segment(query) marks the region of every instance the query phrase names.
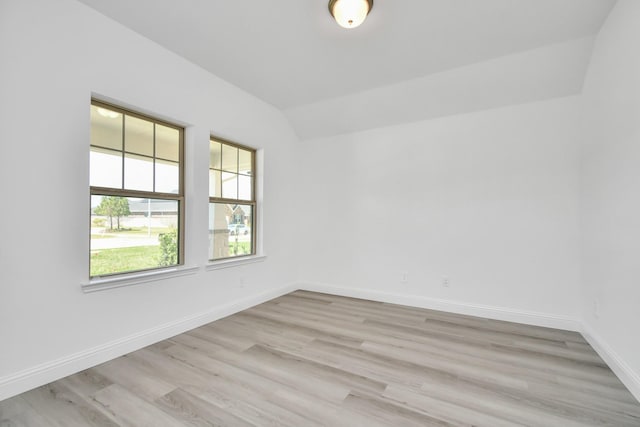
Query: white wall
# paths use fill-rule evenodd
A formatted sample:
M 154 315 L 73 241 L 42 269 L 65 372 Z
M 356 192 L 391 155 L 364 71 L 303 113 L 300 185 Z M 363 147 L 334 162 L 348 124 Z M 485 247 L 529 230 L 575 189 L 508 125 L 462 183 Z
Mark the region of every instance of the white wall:
M 301 261 L 301 276 L 313 288 L 363 294 L 403 295 L 406 303 L 436 305 L 434 300 L 445 300 L 454 303 L 443 307 L 478 313 L 477 306 L 500 308 L 513 313 L 535 313 L 561 319 L 576 319 L 579 309 L 576 296 L 579 291 L 579 236 L 578 215 L 579 155 L 578 126 L 579 96 L 560 99 L 390 127 L 304 142 L 299 152 L 304 198 L 300 206 L 305 212 L 304 235 L 310 257 Z M 450 288 L 440 286 L 443 275 L 450 279 Z M 408 272 L 408 284 L 400 283 L 402 271 Z
M 622 370 L 617 374 L 627 376 L 627 384 L 640 399 L 640 343 L 638 328 L 640 324 L 640 51 L 638 47 L 640 36 L 640 2 L 633 0 L 621 0 L 613 10 L 598 36 L 584 88 L 585 123 L 584 146 L 582 160 L 583 188 L 582 201 L 584 243 L 582 260 L 584 288 L 583 316 L 588 332 L 610 353 Z
M 640 226 L 639 160 L 640 58 L 635 41 L 640 39 L 640 2 L 620 0 L 598 37 L 583 96 L 538 102 L 296 143 L 292 130 L 280 112 L 73 0 L 0 0 L 0 181 L 3 185 L 0 225 L 0 399 L 68 371 L 54 369 L 56 364 L 71 369 L 109 355 L 104 347 L 173 324 L 177 329 L 293 288 L 300 277 L 308 287 L 384 298 L 425 305 L 516 318 L 557 325 L 564 320 L 584 319 L 588 331 L 634 384 L 640 384 L 640 344 L 633 333 L 640 320 L 639 264 Z M 204 265 L 207 257 L 207 142 L 210 133 L 265 150 L 263 234 L 266 262 L 212 272 L 201 270 L 194 275 L 84 295 L 79 286 L 88 278 L 88 175 L 89 103 L 92 93 L 138 110 L 187 125 L 187 265 Z M 302 223 L 297 232 L 290 209 L 301 212 Z M 451 287 L 441 287 L 442 276 L 448 276 Z M 599 318 L 593 315 L 594 300 L 599 304 Z M 402 272 L 408 272 L 408 283 L 400 283 Z M 583 231 L 581 266 L 580 217 Z
M 262 294 L 272 295 L 295 281 L 293 234 L 279 232 L 288 226 L 295 137 L 281 112 L 217 78 L 81 4 L 70 0 L 1 0 L 0 9 L 0 180 L 3 189 L 0 217 L 0 388 L 10 389 L 12 382 L 20 381 L 55 362 L 200 313 L 205 313 L 247 299 L 254 301 Z M 264 150 L 264 248 L 267 258 L 265 262 L 207 273 L 203 268 L 197 274 L 85 295 L 79 286 L 88 279 L 89 229 L 89 103 L 93 93 L 152 115 L 187 125 L 187 172 L 186 265 L 204 265 L 208 257 L 207 196 L 208 138 L 210 133 Z M 20 383 L 11 390 L 20 391 Z
M 586 37 L 516 53 L 417 78 L 292 108 L 285 110 L 285 114 L 301 139 L 305 140 L 424 120 L 460 114 L 580 94 L 595 37 Z

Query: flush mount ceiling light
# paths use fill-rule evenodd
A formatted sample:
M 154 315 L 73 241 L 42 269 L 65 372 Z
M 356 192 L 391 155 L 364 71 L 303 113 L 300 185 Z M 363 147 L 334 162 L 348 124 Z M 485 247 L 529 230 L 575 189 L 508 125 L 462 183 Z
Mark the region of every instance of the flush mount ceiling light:
M 373 6 L 373 0 L 330 0 L 328 6 L 330 12 L 340 26 L 349 29 L 357 27 L 363 23 Z

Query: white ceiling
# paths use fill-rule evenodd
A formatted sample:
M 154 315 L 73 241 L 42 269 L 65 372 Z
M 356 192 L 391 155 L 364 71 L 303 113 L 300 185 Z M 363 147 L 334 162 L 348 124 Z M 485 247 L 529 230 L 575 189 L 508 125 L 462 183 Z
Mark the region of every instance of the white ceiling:
M 252 94 L 285 111 L 297 131 L 306 137 L 318 136 L 318 132 L 305 132 L 295 118 L 310 104 L 322 105 L 348 96 L 423 78 L 447 71 L 547 46 L 596 35 L 616 0 L 375 0 L 373 10 L 363 25 L 357 29 L 345 30 L 334 22 L 327 9 L 328 0 L 264 0 L 242 1 L 216 0 L 79 0 L 84 3 Z

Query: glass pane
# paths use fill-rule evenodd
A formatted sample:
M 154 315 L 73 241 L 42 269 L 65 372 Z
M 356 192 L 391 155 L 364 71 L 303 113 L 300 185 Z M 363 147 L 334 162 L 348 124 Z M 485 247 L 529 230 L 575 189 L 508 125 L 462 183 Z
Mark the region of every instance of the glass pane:
M 237 173 L 238 169 L 238 148 L 224 144 L 222 146 L 222 169 L 226 171 L 231 172 Z
M 127 154 L 125 156 L 125 176 L 124 189 L 146 191 L 153 191 L 153 159 L 145 157 Z
M 221 169 L 221 159 L 222 147 L 221 143 L 211 140 L 210 141 L 210 168 L 217 169 Z
M 209 169 L 209 197 L 221 197 L 221 172 L 219 171 Z
M 212 260 L 239 256 L 250 255 L 254 253 L 254 246 L 252 229 L 253 219 L 253 210 L 251 205 L 230 204 L 218 203 L 210 203 L 209 208 L 209 255 Z
M 122 132 L 122 114 L 102 107 L 91 105 L 91 129 L 90 144 L 92 145 L 119 150 L 123 149 Z
M 93 195 L 91 201 L 90 277 L 126 272 L 178 265 L 178 222 L 179 202 L 171 200 L 152 199 L 112 196 L 97 196 Z
M 155 191 L 158 192 L 179 194 L 179 185 L 180 181 L 179 168 L 179 163 L 160 160 L 156 160 L 155 165 L 156 170 L 155 173 Z
M 153 156 L 153 123 L 149 121 L 126 115 L 125 118 L 125 151 L 149 156 Z
M 238 188 L 239 186 L 238 193 L 238 199 L 245 200 L 252 200 L 252 178 L 248 176 L 238 175 Z
M 90 154 L 90 185 L 98 187 L 118 188 L 122 188 L 122 153 L 117 151 L 107 150 L 91 147 Z
M 238 181 L 237 179 L 238 175 L 230 173 L 222 172 L 222 198 L 237 199 L 238 195 Z
M 253 175 L 252 164 L 252 156 L 253 152 L 247 150 L 239 149 L 239 173 L 247 175 Z
M 176 129 L 161 125 L 156 124 L 155 134 L 156 140 L 156 157 L 177 162 L 179 161 L 179 152 L 180 132 Z

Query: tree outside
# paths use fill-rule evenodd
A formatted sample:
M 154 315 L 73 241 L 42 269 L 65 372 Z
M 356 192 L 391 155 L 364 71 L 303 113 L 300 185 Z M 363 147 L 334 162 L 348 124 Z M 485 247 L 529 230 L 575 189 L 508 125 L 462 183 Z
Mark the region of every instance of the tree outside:
M 109 218 L 110 226 L 110 230 L 113 230 L 113 219 L 116 218 L 117 230 L 121 230 L 120 223 L 120 218 L 131 214 L 127 198 L 119 196 L 104 196 L 98 206 L 94 210 L 96 215 L 106 216 Z
M 92 212 L 90 277 L 96 277 L 177 265 L 179 256 L 178 212 L 179 202 L 156 199 L 94 195 L 91 200 Z

